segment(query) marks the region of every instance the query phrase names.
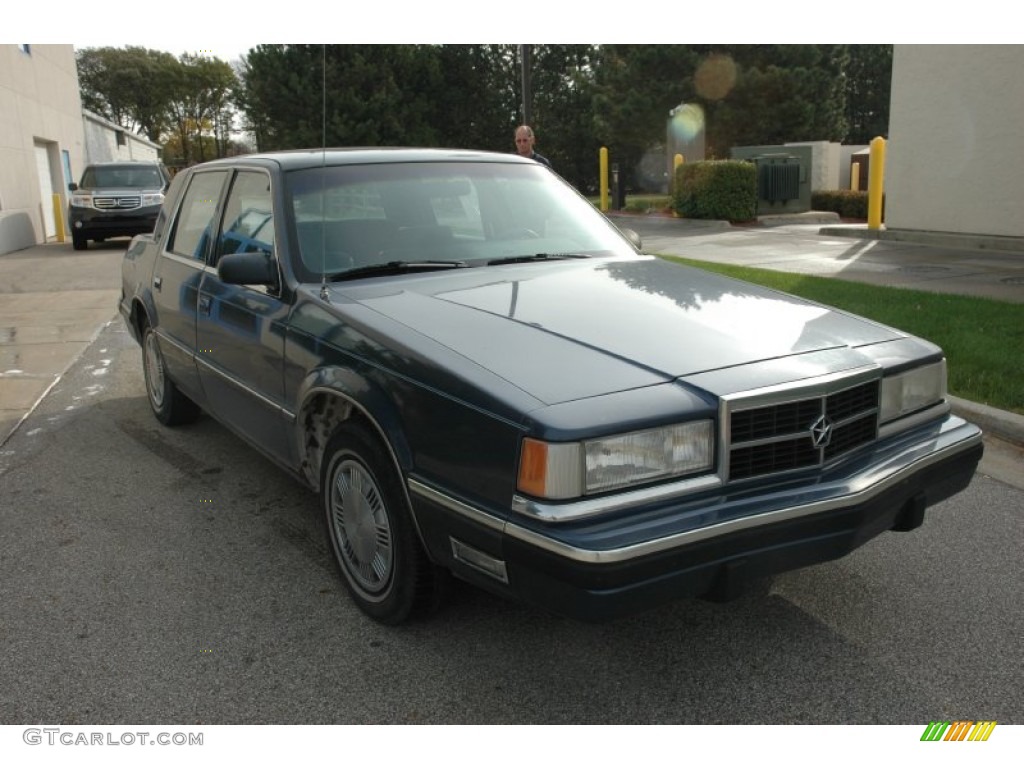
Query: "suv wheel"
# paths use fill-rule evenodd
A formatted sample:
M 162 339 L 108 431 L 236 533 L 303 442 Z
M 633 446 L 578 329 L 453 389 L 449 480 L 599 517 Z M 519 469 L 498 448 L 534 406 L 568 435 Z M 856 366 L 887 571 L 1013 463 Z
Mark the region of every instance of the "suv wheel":
M 88 242 L 86 237 L 80 233 L 73 231 L 72 234 L 72 241 L 73 249 L 77 251 L 86 250 L 88 246 Z

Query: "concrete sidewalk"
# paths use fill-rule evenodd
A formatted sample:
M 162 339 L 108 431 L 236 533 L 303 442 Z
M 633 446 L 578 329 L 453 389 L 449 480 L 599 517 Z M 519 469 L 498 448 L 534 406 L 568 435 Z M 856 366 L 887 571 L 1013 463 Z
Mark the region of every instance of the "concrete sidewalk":
M 120 266 L 127 240 L 91 245 L 86 252 L 74 252 L 70 243 L 41 245 L 0 256 L 0 447 L 4 444 L 22 421 L 93 341 L 105 324 L 117 317 L 117 301 L 120 294 Z
M 952 235 L 943 240 L 938 233 L 921 233 L 922 242 L 909 241 L 907 233 L 873 232 L 866 225 L 840 224 L 834 214 L 814 213 L 763 217 L 758 225 L 732 226 L 727 222 L 680 219 L 662 215 L 608 214 L 618 226 L 634 229 L 641 235 L 646 252 L 689 257 L 708 261 L 835 278 L 890 287 L 898 287 L 1024 303 L 1024 242 L 1002 238 L 997 249 L 992 238 L 969 239 Z M 1019 250 L 1007 249 L 1012 245 L 1019 246 Z M 969 241 L 978 247 L 965 247 Z

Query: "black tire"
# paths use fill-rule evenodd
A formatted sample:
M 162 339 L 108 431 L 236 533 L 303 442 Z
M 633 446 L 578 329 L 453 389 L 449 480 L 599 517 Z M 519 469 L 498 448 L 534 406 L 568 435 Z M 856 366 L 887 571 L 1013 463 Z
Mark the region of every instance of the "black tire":
M 77 251 L 86 250 L 88 247 L 88 240 L 82 234 L 72 231 L 72 241 L 73 249 Z
M 143 365 L 148 400 L 156 418 L 166 426 L 174 426 L 194 422 L 200 414 L 200 408 L 179 390 L 166 374 L 165 365 L 155 332 L 148 324 L 143 327 L 142 339 Z
M 343 580 L 354 601 L 363 612 L 380 623 L 394 625 L 429 614 L 439 606 L 447 575 L 430 562 L 418 538 L 397 469 L 379 440 L 360 425 L 347 423 L 340 426 L 328 442 L 322 467 L 321 503 L 328 544 Z

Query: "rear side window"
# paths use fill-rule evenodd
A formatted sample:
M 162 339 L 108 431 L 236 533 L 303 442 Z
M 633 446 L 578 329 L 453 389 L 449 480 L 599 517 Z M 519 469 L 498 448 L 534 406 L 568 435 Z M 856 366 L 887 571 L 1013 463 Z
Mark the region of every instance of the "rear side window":
M 215 226 L 215 216 L 227 171 L 215 171 L 194 174 L 183 196 L 176 223 L 168 245 L 168 250 L 180 256 L 201 261 L 205 258 Z

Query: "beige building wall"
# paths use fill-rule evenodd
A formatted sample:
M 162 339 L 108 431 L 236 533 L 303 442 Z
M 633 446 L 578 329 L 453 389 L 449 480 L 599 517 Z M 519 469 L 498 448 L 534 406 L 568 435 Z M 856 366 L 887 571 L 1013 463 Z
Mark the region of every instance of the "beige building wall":
M 889 133 L 885 170 L 886 230 L 913 230 L 989 236 L 1024 237 L 1024 45 L 895 45 L 894 50 Z
M 86 151 L 86 164 L 121 161 L 145 161 L 156 162 L 161 159 L 161 146 L 133 133 L 110 121 L 85 109 L 83 113 L 83 121 Z M 75 175 L 80 178 L 81 173 Z
M 81 172 L 84 155 L 82 112 L 73 45 L 32 45 L 0 44 L 0 254 L 45 242 L 49 232 L 51 240 L 55 225 L 51 192 L 62 195 L 60 210 L 66 210 L 67 183 L 64 151 L 73 175 Z

